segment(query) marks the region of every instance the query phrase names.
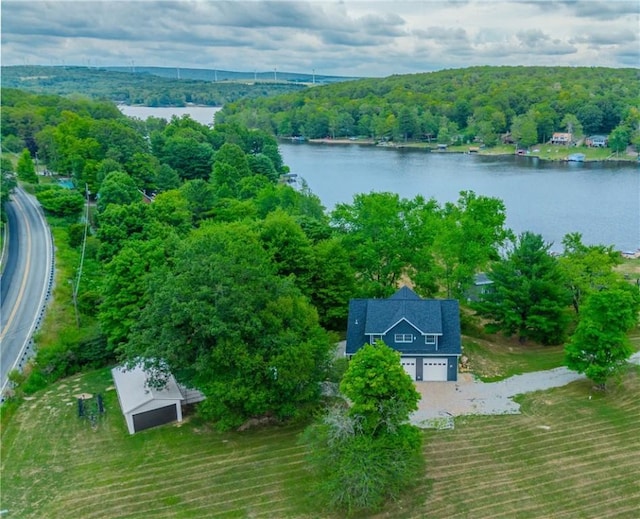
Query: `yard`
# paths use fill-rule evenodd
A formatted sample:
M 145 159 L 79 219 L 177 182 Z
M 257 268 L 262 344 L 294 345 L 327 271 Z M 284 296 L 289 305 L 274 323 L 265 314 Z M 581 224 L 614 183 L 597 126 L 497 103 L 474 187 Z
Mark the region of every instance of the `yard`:
M 120 412 L 108 369 L 66 379 L 25 401 L 2 431 L 2 509 L 7 511 L 5 517 L 35 518 L 200 517 L 331 517 L 315 507 L 313 496 L 308 494 L 303 450 L 297 441 L 302 425 L 291 425 L 241 433 L 217 433 L 195 419 L 180 426 L 170 425 L 129 436 Z M 640 507 L 640 459 L 637 455 L 640 424 L 640 368 L 631 368 L 622 385 L 605 395 L 593 392 L 588 381 L 521 397 L 523 415 L 456 418 L 455 430 L 425 432 L 426 473 L 406 499 L 391 504 L 377 517 L 400 518 L 443 517 L 540 518 L 604 517 L 635 518 Z M 78 418 L 76 394 L 103 395 L 106 411 L 93 428 L 89 420 Z

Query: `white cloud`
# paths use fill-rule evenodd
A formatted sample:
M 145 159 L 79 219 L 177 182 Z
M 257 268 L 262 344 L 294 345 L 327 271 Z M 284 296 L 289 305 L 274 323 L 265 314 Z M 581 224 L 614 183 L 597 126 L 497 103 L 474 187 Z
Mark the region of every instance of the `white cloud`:
M 474 65 L 569 65 L 640 66 L 638 34 L 640 4 L 635 0 L 590 1 L 435 1 L 431 0 L 369 1 L 226 1 L 208 0 L 180 1 L 52 1 L 4 0 L 2 4 L 2 64 L 71 64 L 126 65 L 133 60 L 139 65 L 251 70 L 307 71 L 313 68 L 319 74 L 379 76 Z

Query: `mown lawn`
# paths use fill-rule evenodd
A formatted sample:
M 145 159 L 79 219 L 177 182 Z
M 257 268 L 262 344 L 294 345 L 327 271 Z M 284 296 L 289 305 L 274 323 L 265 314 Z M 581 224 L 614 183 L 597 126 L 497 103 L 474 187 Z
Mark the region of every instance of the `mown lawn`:
M 480 379 L 486 382 L 497 381 L 518 374 L 551 369 L 564 365 L 564 345 L 545 346 L 531 342 L 522 344 L 515 338 L 507 338 L 500 335 L 488 335 L 484 338 L 463 336 L 463 353 L 469 360 L 469 370 Z
M 8 510 L 4 518 L 198 518 L 221 517 L 238 518 L 333 517 L 317 507 L 307 490 L 309 481 L 302 448 L 297 441 L 302 426 L 275 427 L 246 433 L 219 433 L 194 420 L 179 426 L 171 425 L 129 436 L 126 430 L 107 369 L 64 380 L 23 403 L 2 432 L 0 509 Z M 597 517 L 636 518 L 640 505 L 640 434 L 640 368 L 632 368 L 621 385 L 604 394 L 594 392 L 587 381 L 522 397 L 523 415 L 457 418 L 455 431 L 425 431 L 426 474 L 406 498 L 392 504 L 376 517 L 393 518 L 451 517 L 498 518 L 566 518 Z M 94 429 L 88 420 L 77 418 L 76 393 L 103 394 L 107 412 Z

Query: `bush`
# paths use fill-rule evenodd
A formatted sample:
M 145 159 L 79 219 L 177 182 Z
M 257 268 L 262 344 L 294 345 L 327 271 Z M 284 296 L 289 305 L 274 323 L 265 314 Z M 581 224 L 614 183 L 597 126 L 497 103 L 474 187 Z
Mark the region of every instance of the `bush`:
M 309 465 L 314 474 L 313 481 L 315 498 L 332 510 L 352 514 L 365 512 L 372 513 L 381 509 L 387 499 L 395 499 L 411 486 L 412 481 L 416 481 L 424 466 L 422 451 L 422 432 L 409 424 L 400 425 L 393 433 L 389 432 L 375 436 L 362 433 L 358 421 L 348 416 L 345 409 L 334 408 L 318 423 L 308 428 L 303 435 L 302 441 L 307 445 Z
M 49 185 L 44 189 L 37 189 L 36 196 L 46 213 L 61 217 L 78 216 L 81 212 L 84 205 L 84 196 L 77 191 L 66 189 L 56 185 Z
M 84 238 L 85 224 L 71 224 L 68 228 L 68 242 L 71 247 L 76 248 L 81 246 Z

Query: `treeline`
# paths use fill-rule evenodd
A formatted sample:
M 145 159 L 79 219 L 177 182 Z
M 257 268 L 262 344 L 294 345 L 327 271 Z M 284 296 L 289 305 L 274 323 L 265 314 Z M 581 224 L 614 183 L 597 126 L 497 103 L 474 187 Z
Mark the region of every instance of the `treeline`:
M 607 134 L 622 126 L 626 132 L 625 140 L 639 144 L 640 118 L 640 86 L 638 69 L 628 69 L 553 67 L 490 67 L 486 66 L 419 74 L 392 76 L 382 79 L 366 79 L 335 84 L 275 97 L 240 101 L 228 104 L 217 115 L 217 121 L 233 122 L 271 132 L 280 137 L 299 136 L 313 138 L 361 136 L 379 140 L 431 140 L 443 143 L 481 142 L 489 146 L 499 143 L 500 136 L 512 131 L 514 140 L 524 145 L 548 141 L 555 131 L 569 131 L 575 134 Z
M 256 81 L 253 85 L 246 82 L 221 81 L 168 77 L 149 72 L 127 72 L 85 67 L 19 66 L 3 66 L 1 70 L 3 87 L 14 88 L 31 92 L 67 96 L 76 96 L 80 94 L 95 99 L 107 99 L 117 103 L 155 107 L 166 106 L 183 106 L 190 103 L 201 105 L 219 106 L 245 98 L 261 97 L 301 90 L 306 86 L 297 82 Z M 175 75 L 177 70 L 171 69 Z

